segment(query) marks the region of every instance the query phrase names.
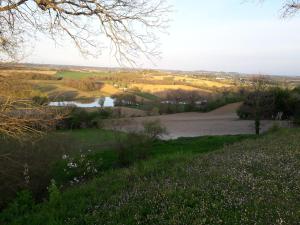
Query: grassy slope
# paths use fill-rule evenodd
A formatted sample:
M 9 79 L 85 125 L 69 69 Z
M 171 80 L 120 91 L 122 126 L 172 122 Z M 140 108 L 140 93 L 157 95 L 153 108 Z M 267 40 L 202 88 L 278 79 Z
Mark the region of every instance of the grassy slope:
M 109 131 L 94 129 L 83 129 L 71 131 L 63 132 L 60 133 L 72 140 L 76 140 L 76 146 L 73 147 L 73 156 L 81 152 L 86 153 L 89 149 L 91 152 L 88 156 L 94 160 L 92 161 L 97 161 L 101 159 L 102 163 L 96 167 L 100 171 L 105 171 L 116 168 L 119 168 L 118 161 L 118 156 L 116 152 L 112 150 L 115 143 L 115 137 L 113 132 Z M 154 158 L 158 158 L 163 155 L 180 153 L 187 154 L 194 154 L 203 153 L 219 149 L 226 145 L 234 143 L 248 138 L 252 138 L 252 135 L 225 135 L 223 136 L 213 136 L 190 138 L 180 138 L 176 140 L 164 141 L 158 141 L 154 143 L 149 154 L 149 159 Z M 63 169 L 65 164 L 63 161 L 59 161 L 56 165 L 52 174 L 58 184 L 67 183 L 68 177 L 64 174 Z
M 71 189 L 47 202 L 35 207 L 31 213 L 14 216 L 13 224 L 52 224 L 142 224 L 279 224 L 297 224 L 300 220 L 299 202 L 300 164 L 300 130 L 292 130 L 270 134 L 260 139 L 243 141 L 239 143 L 225 147 L 219 151 L 200 155 L 190 154 L 165 154 L 152 160 L 140 163 L 131 168 L 113 171 L 87 184 Z
M 66 136 L 75 140 L 77 141 L 75 142 L 80 144 L 81 145 L 77 147 L 80 147 L 82 149 L 92 148 L 92 150 L 96 150 L 99 146 L 103 146 L 107 144 L 109 145 L 114 139 L 114 132 L 112 131 L 96 129 L 78 129 L 80 130 L 66 131 L 62 131 L 56 132 L 62 136 Z

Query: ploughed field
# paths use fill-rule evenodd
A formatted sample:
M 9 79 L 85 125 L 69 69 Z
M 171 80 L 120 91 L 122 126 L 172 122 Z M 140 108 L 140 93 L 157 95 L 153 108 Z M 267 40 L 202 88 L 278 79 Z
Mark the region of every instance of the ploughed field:
M 225 135 L 248 134 L 252 134 L 255 132 L 253 120 L 240 120 L 237 115 L 236 112 L 241 103 L 233 103 L 222 107 L 210 112 L 206 113 L 191 112 L 189 113 L 181 113 L 169 115 L 154 116 L 146 117 L 140 117 L 132 119 L 126 121 L 125 120 L 121 130 L 128 131 L 133 131 L 141 128 L 144 121 L 154 120 L 159 119 L 166 128 L 168 132 L 168 134 L 164 136 L 164 139 L 174 139 L 180 137 L 192 137 L 212 135 Z M 261 121 L 261 131 L 264 132 L 270 129 L 273 125 L 274 121 L 263 120 L 265 121 Z M 286 127 L 289 123 L 281 121 L 279 125 Z

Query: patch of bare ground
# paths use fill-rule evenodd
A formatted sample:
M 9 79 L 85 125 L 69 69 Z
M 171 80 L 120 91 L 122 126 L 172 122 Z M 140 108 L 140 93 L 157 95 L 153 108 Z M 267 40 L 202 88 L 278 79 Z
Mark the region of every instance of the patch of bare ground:
M 181 137 L 192 137 L 214 135 L 226 135 L 249 134 L 255 134 L 254 123 L 252 120 L 240 120 L 236 114 L 236 110 L 237 110 L 241 103 L 234 103 L 222 107 L 210 112 L 206 113 L 199 113 L 195 112 L 187 113 L 182 113 L 169 115 L 153 116 L 134 118 L 122 123 L 121 129 L 124 131 L 132 131 L 141 129 L 144 121 L 151 120 L 160 120 L 162 125 L 166 127 L 168 134 L 164 136 L 164 139 L 175 139 Z M 261 126 L 261 131 L 264 132 L 270 129 L 273 125 L 274 121 L 263 120 Z M 285 122 L 281 122 L 282 127 L 289 125 Z

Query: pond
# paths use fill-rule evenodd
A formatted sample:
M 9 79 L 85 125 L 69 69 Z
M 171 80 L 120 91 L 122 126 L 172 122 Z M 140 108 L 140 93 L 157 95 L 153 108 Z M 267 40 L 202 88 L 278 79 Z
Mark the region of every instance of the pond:
M 93 102 L 87 103 L 83 103 L 76 101 L 67 101 L 51 102 L 50 101 L 49 106 L 66 107 L 69 106 L 73 106 L 81 108 L 93 108 L 97 107 L 99 108 L 103 106 L 104 107 L 113 107 L 115 106 L 114 101 L 114 99 L 110 97 L 106 97 L 102 98 L 96 98 Z

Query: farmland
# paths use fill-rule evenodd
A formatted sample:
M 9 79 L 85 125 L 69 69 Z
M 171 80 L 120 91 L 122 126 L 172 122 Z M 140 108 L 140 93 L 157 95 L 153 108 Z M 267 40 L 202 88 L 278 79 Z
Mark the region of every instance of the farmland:
M 297 121 L 299 101 L 298 97 L 299 89 L 271 77 L 268 81 L 268 90 L 262 94 L 265 108 L 274 97 L 273 111 L 267 111 L 266 116 L 259 119 L 261 136 L 255 134 L 251 97 L 255 92 L 251 89 L 253 84 L 250 78 L 244 79 L 235 76 L 222 78 L 213 74 L 200 74 L 147 70 L 105 70 L 101 71 L 75 68 L 24 68 L 6 68 L 0 71 L 1 80 L 24 85 L 26 89 L 15 91 L 22 94 L 20 100 L 32 101 L 32 108 L 27 113 L 35 117 L 41 115 L 34 110 L 49 110 L 59 113 L 63 112 L 63 116 L 46 130 L 37 130 L 39 135 L 19 140 L 14 137 L 1 136 L 0 143 L 1 180 L 0 224 L 63 224 L 67 221 L 71 224 L 216 224 L 236 224 L 241 220 L 250 225 L 254 220 L 260 223 L 283 221 L 287 224 L 294 224 L 298 220 L 297 201 L 298 163 L 298 149 L 299 129 L 292 128 Z M 100 106 L 88 108 L 48 106 L 51 101 L 74 101 L 84 103 L 95 102 Z M 104 107 L 104 100 L 108 97 L 114 100 L 114 107 Z M 280 110 L 285 117 L 283 121 L 275 121 L 273 115 L 277 115 Z M 12 115 L 20 115 L 13 108 Z M 32 129 L 40 129 L 34 123 Z M 245 120 L 240 115 L 249 116 Z M 293 178 L 288 177 L 294 172 Z

